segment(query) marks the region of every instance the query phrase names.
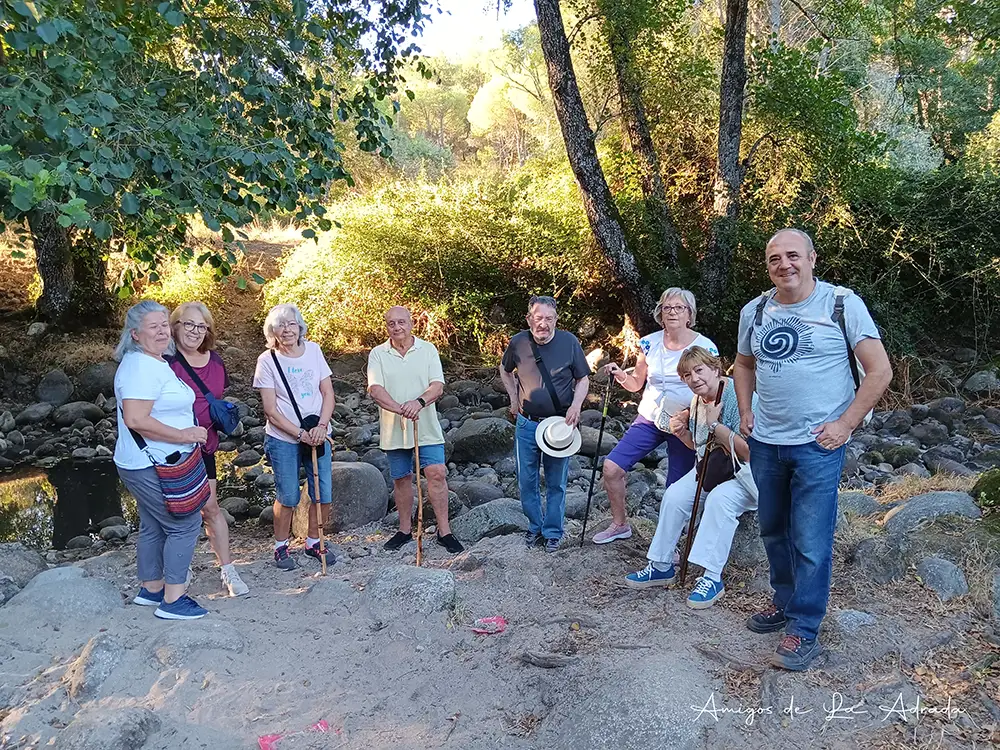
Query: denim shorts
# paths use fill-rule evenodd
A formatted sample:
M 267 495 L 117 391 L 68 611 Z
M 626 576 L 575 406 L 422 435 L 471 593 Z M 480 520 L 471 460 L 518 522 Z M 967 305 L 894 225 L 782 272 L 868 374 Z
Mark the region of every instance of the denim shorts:
M 414 449 L 404 449 L 385 450 L 389 462 L 390 474 L 393 480 L 401 479 L 413 473 L 415 463 L 414 458 Z M 421 469 L 433 465 L 445 465 L 445 452 L 443 444 L 434 444 L 419 447 Z
M 297 507 L 300 496 L 300 485 L 299 480 L 300 466 L 304 468 L 310 497 L 313 503 L 317 501 L 314 485 L 314 471 L 311 458 L 303 462 L 298 443 L 287 442 L 269 435 L 265 439 L 265 451 L 273 469 L 278 502 L 284 507 Z M 332 469 L 331 452 L 328 448 L 317 460 L 319 480 L 319 502 L 327 504 L 332 502 Z

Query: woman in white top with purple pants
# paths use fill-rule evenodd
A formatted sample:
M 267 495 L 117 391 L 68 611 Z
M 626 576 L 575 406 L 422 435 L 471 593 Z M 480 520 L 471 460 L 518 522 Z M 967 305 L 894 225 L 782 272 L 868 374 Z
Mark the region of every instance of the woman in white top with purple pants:
M 606 458 L 603 465 L 603 483 L 608 496 L 613 519 L 610 526 L 596 535 L 592 541 L 601 544 L 631 537 L 632 531 L 626 516 L 625 498 L 627 473 L 631 467 L 663 443 L 667 443 L 669 462 L 666 482 L 668 487 L 691 470 L 694 464 L 695 453 L 671 433 L 657 428 L 657 422 L 686 425 L 692 393 L 677 372 L 677 363 L 685 350 L 697 344 L 718 357 L 718 348 L 711 340 L 693 330 L 696 318 L 696 299 L 690 291 L 678 288 L 669 288 L 662 294 L 653 314 L 656 322 L 663 326 L 662 330 L 642 338 L 636 364 L 632 373 L 627 373 L 613 362 L 604 368 L 626 391 L 637 392 L 645 386 L 638 410 L 638 415 L 623 437 Z

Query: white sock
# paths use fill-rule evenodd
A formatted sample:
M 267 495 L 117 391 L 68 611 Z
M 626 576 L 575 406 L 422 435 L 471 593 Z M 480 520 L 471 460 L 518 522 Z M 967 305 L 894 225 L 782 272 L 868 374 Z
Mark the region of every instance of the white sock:
M 319 538 L 314 538 L 307 536 L 305 542 L 307 548 L 310 548 L 319 544 Z
M 221 566 L 221 570 L 224 571 L 231 571 L 235 568 L 234 567 L 233 563 L 229 563 Z
M 274 544 L 274 549 L 277 550 L 283 547 L 288 546 L 288 539 L 278 541 L 277 539 Z
M 670 563 L 651 561 L 652 567 L 659 572 L 663 572 L 667 571 L 671 567 Z

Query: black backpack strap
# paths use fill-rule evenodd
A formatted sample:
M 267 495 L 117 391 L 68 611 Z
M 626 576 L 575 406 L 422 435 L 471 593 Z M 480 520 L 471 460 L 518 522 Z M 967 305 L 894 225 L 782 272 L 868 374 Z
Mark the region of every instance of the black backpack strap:
M 760 294 L 760 298 L 755 310 L 754 318 L 751 324 L 748 328 L 747 335 L 747 344 L 752 353 L 752 340 L 754 328 L 762 325 L 764 312 L 767 304 L 774 294 L 774 290 Z
M 303 422 L 303 418 L 300 411 L 295 398 L 291 390 L 288 382 L 284 374 L 279 361 L 273 349 L 271 350 L 271 354 L 276 370 L 278 373 L 287 392 L 293 408 L 301 426 Z
M 179 361 L 182 366 L 192 379 L 195 384 L 201 391 L 204 396 L 213 396 L 205 384 L 196 373 L 191 365 L 187 361 L 182 354 L 178 351 L 175 356 L 176 360 Z
M 856 356 L 850 342 L 846 327 L 845 302 L 845 294 L 838 294 L 835 298 L 832 320 L 839 325 L 847 349 L 850 368 L 854 380 L 856 392 L 860 387 L 861 381 Z
M 565 412 L 560 402 L 549 372 L 542 359 L 540 353 L 538 346 L 530 332 L 529 331 L 528 336 L 536 366 L 540 373 L 544 384 L 547 390 L 554 407 L 557 413 Z

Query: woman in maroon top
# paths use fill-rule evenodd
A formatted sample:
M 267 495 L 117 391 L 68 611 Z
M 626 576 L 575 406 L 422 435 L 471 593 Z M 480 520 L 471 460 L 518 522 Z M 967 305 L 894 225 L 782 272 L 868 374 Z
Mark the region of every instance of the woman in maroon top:
M 202 302 L 187 302 L 177 307 L 171 315 L 170 320 L 178 356 L 170 359 L 170 366 L 180 379 L 191 387 L 196 395 L 194 407 L 198 424 L 207 429 L 208 436 L 202 450 L 211 489 L 211 496 L 202 513 L 213 549 L 219 561 L 222 581 L 232 597 L 248 594 L 250 589 L 242 580 L 232 563 L 230 555 L 228 525 L 218 504 L 217 491 L 217 470 L 215 453 L 219 444 L 219 435 L 211 420 L 208 402 L 201 389 L 181 362 L 181 357 L 190 366 L 215 398 L 222 398 L 224 389 L 229 385 L 228 375 L 221 357 L 214 350 L 215 342 L 214 319 L 207 307 Z

